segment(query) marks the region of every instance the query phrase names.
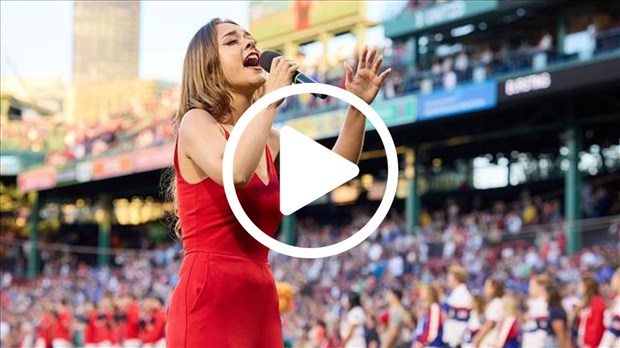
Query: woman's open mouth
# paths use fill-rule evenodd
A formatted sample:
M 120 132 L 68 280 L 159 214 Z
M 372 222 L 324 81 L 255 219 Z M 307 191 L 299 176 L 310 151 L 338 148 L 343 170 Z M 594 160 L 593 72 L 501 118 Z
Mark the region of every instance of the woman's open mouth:
M 251 53 L 244 59 L 243 63 L 243 67 L 255 70 L 262 70 L 262 69 L 259 64 L 259 58 L 258 54 L 254 53 Z

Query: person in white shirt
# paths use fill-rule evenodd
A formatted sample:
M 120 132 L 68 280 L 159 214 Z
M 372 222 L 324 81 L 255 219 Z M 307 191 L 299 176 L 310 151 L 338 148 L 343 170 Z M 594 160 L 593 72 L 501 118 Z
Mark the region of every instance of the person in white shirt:
M 549 282 L 547 276 L 543 275 L 538 275 L 530 280 L 528 289 L 529 295 L 527 303 L 527 311 L 524 317 L 524 324 L 522 328 L 523 333 L 522 338 L 522 346 L 530 348 L 540 348 L 544 347 L 547 340 L 549 315 L 548 306 L 545 296 L 545 290 Z
M 610 291 L 612 296 L 614 297 L 610 307 L 608 309 L 606 315 L 606 330 L 600 343 L 598 348 L 620 348 L 620 268 L 618 268 L 613 275 L 610 285 Z
M 467 329 L 465 335 L 463 345 L 462 343 L 461 348 L 477 348 L 472 341 L 481 328 L 485 310 L 486 306 L 485 300 L 481 294 L 477 294 L 472 296 L 472 308 L 470 312 L 469 319 L 467 323 Z
M 347 296 L 348 298 L 348 311 L 345 318 L 340 327 L 340 334 L 343 340 L 341 344 L 345 347 L 365 347 L 366 343 L 364 335 L 364 325 L 366 321 L 366 314 L 362 306 L 359 294 L 355 292 L 349 292 Z
M 468 278 L 468 273 L 466 269 L 458 264 L 450 267 L 447 279 L 447 285 L 452 290 L 446 301 L 447 308 L 446 319 L 443 330 L 444 342 L 450 347 L 457 347 L 463 343 L 468 324 L 470 314 L 472 307 L 472 297 L 465 283 Z
M 457 76 L 455 72 L 453 71 L 449 71 L 445 73 L 444 72 L 442 82 L 443 80 L 443 85 L 444 89 L 452 89 L 456 87 L 457 83 Z
M 461 51 L 457 56 L 455 62 L 455 69 L 456 71 L 464 73 L 467 69 L 468 68 L 469 60 L 468 55 L 464 52 L 466 51 Z
M 9 345 L 6 345 L 5 340 L 9 340 L 8 339 L 10 332 L 10 326 L 8 322 L 4 320 L 3 319 L 0 323 L 0 347 L 4 347 Z
M 494 347 L 496 338 L 498 334 L 499 323 L 504 319 L 504 305 L 502 299 L 504 295 L 504 284 L 502 281 L 495 279 L 489 278 L 485 281 L 484 288 L 484 295 L 488 301 L 489 301 L 485 311 L 485 321 L 481 328 L 473 340 L 474 347 L 487 348 Z
M 547 51 L 551 50 L 553 42 L 553 38 L 551 34 L 547 31 L 544 31 L 542 36 L 537 46 L 538 49 L 543 51 Z

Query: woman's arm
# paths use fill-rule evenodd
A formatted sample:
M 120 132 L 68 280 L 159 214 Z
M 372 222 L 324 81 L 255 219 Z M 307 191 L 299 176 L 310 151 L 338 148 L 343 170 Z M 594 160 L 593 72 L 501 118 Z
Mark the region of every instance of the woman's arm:
M 475 336 L 472 342 L 474 347 L 478 347 L 484 337 L 495 327 L 496 323 L 495 321 L 491 320 L 486 320 L 482 327 L 481 327 L 479 331 Z
M 376 58 L 377 51 L 374 47 L 369 53 L 366 47 L 360 56 L 358 64 L 357 73 L 354 75 L 352 67 L 346 63 L 345 68 L 345 88 L 369 104 L 373 101 L 386 77 L 392 69 L 388 69 L 377 76 L 382 64 L 383 56 Z M 358 163 L 361 153 L 364 141 L 366 117 L 358 110 L 351 106 L 349 106 L 342 129 L 332 150 L 341 156 L 354 163 Z
M 399 325 L 393 325 L 388 327 L 388 335 L 385 344 L 384 348 L 392 348 L 395 346 L 396 340 L 397 339 L 400 327 Z
M 179 143 L 184 155 L 190 158 L 198 168 L 214 181 L 221 185 L 223 181 L 222 176 L 222 166 L 224 150 L 226 145 L 226 140 L 222 135 L 217 121 L 207 111 L 195 109 L 189 111 L 183 118 L 179 127 Z M 243 187 L 249 182 L 257 168 L 267 141 L 272 132 L 271 126 L 276 115 L 276 109 L 281 101 L 270 105 L 256 116 L 245 130 L 238 144 L 233 161 L 233 178 L 236 187 Z M 298 67 L 295 63 L 284 57 L 277 57 L 272 61 L 271 73 L 265 85 L 266 93 L 291 84 L 293 73 Z
M 346 345 L 351 338 L 353 334 L 354 330 L 359 326 L 357 324 L 354 324 L 350 325 L 347 333 L 345 337 L 343 338 L 342 345 Z
M 350 161 L 357 164 L 359 161 L 364 141 L 366 118 L 362 113 L 353 107 L 349 106 L 341 131 L 332 150 L 336 153 Z
M 586 334 L 585 343 L 595 347 L 599 344 L 605 331 L 604 322 L 604 313 L 606 309 L 604 301 L 598 296 L 591 301 L 590 306 L 590 316 L 588 321 L 592 324 L 586 328 Z
M 560 319 L 557 319 L 552 321 L 551 326 L 556 338 L 559 344 L 559 348 L 571 348 L 571 344 L 569 339 L 564 321 Z
M 179 148 L 184 150 L 178 154 L 183 154 L 191 159 L 195 167 L 219 184 L 223 185 L 222 170 L 223 157 L 226 144 L 226 140 L 216 120 L 207 111 L 195 109 L 188 112 L 183 118 L 179 127 Z M 240 140 L 235 154 L 233 169 L 235 187 L 242 187 L 246 185 L 258 166 L 275 114 L 275 106 L 271 105 L 257 115 L 246 130 Z

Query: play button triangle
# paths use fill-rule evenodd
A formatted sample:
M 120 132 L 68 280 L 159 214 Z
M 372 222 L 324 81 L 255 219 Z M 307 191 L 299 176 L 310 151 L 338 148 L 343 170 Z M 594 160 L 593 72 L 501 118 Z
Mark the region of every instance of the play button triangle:
M 299 132 L 285 125 L 280 131 L 280 211 L 285 215 L 289 215 L 352 179 L 359 174 L 358 166 Z

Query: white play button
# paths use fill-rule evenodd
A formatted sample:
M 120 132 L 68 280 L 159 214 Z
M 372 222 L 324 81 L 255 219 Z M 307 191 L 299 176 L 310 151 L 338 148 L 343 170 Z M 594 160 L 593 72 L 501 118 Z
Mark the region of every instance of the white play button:
M 359 172 L 358 166 L 288 126 L 284 126 L 280 131 L 280 210 L 282 214 L 289 215 L 357 176 Z

